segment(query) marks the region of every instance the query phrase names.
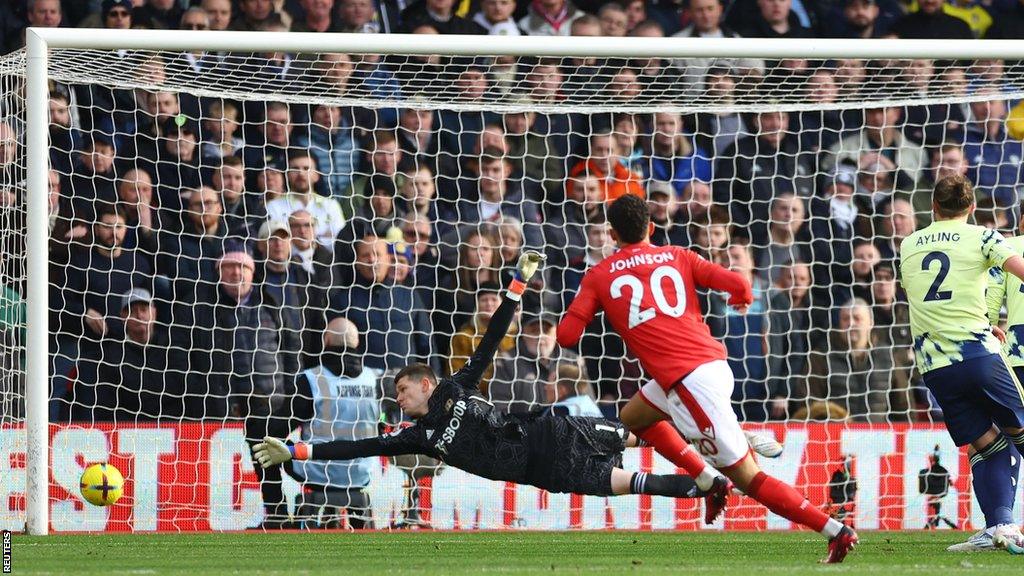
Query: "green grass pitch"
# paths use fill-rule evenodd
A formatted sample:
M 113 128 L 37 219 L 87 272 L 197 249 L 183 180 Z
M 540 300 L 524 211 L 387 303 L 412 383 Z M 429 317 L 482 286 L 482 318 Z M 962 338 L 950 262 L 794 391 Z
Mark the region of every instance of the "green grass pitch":
M 563 532 L 554 533 L 506 531 L 474 533 L 413 532 L 405 533 L 259 533 L 199 534 L 15 536 L 12 543 L 13 574 L 94 574 L 108 576 L 123 574 L 236 574 L 253 575 L 350 574 L 354 575 L 399 574 L 445 575 L 480 574 L 683 574 L 743 576 L 749 575 L 858 574 L 898 575 L 903 574 L 1024 574 L 1024 557 L 1001 552 L 954 554 L 944 552 L 946 545 L 966 539 L 967 532 L 863 532 L 860 545 L 841 566 L 818 565 L 825 549 L 824 540 L 808 532 L 735 533 Z

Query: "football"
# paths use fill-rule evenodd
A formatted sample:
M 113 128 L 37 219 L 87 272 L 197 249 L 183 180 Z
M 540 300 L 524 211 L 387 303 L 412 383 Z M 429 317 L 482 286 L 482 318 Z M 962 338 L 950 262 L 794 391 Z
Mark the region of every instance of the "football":
M 80 479 L 80 492 L 86 501 L 96 506 L 109 506 L 114 504 L 122 497 L 124 479 L 120 471 L 111 464 L 99 463 L 88 466 L 83 472 Z

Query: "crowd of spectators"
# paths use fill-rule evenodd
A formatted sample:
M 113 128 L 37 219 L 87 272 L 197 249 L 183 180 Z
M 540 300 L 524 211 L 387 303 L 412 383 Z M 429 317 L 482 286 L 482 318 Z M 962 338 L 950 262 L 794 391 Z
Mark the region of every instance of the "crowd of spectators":
M 611 413 L 642 384 L 643 373 L 600 318 L 590 327 L 578 350 L 559 350 L 552 333 L 587 268 L 615 250 L 603 213 L 605 203 L 627 193 L 647 198 L 655 226 L 654 243 L 686 246 L 750 278 L 756 299 L 746 316 L 736 315 L 718 294 L 702 295 L 713 333 L 725 342 L 736 378 L 736 410 L 744 420 L 847 418 L 860 421 L 924 421 L 936 416 L 914 370 L 906 303 L 895 277 L 900 241 L 930 219 L 930 185 L 943 174 L 965 173 L 977 184 L 979 222 L 1011 234 L 1019 218 L 1024 107 L 1004 96 L 1014 63 L 911 61 L 765 61 L 750 59 L 632 60 L 577 59 L 464 62 L 451 80 L 462 98 L 504 98 L 522 105 L 513 111 L 338 106 L 191 96 L 185 92 L 52 84 L 50 106 L 52 419 L 242 418 L 270 414 L 287 399 L 294 375 L 320 363 L 324 328 L 341 316 L 356 328 L 364 365 L 387 373 L 417 360 L 446 372 L 460 368 L 482 335 L 511 266 L 523 249 L 545 250 L 549 257 L 481 390 L 504 410 L 525 411 L 560 403 L 577 411 Z M 1 47 L 19 49 L 25 26 L 378 33 L 801 38 L 1024 38 L 1024 2 L 919 0 L 910 7 L 894 0 L 613 0 L 459 0 L 31 0 L 0 5 Z M 520 111 L 590 97 L 626 103 L 652 89 L 681 100 L 707 94 L 721 102 L 738 101 L 772 82 L 799 87 L 806 102 L 822 104 L 856 96 L 876 75 L 925 97 L 960 86 L 962 95 L 985 96 L 971 103 L 746 113 L 601 113 Z M 360 86 L 367 95 L 410 97 L 408 70 L 388 59 L 275 53 L 254 56 L 281 81 L 312 75 L 334 95 Z M 241 74 L 231 53 L 199 52 L 148 57 L 135 71 L 158 86 L 168 75 Z M 0 118 L 0 166 L 7 219 L 23 186 L 23 122 L 12 114 Z M 25 292 L 14 263 L 5 262 L 5 300 Z M 449 66 L 434 56 L 409 60 L 424 74 Z

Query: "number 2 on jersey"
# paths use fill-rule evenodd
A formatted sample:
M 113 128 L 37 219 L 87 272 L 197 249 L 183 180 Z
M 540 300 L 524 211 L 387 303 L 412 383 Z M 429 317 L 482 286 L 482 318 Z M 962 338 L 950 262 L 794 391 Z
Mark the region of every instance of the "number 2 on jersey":
M 680 317 L 685 313 L 686 303 L 685 284 L 679 271 L 671 266 L 660 266 L 652 272 L 650 279 L 651 290 L 657 309 L 668 316 L 676 318 Z M 654 307 L 641 309 L 641 303 L 644 295 L 645 287 L 641 280 L 631 274 L 625 274 L 616 278 L 610 285 L 610 295 L 616 299 L 623 297 L 623 288 L 628 287 L 630 291 L 629 314 L 629 328 L 633 328 L 656 317 L 656 311 Z M 665 277 L 670 280 L 676 294 L 676 305 L 670 305 L 662 287 L 662 281 Z
M 948 255 L 939 251 L 934 251 L 927 254 L 922 262 L 922 271 L 930 271 L 932 262 L 939 261 L 939 271 L 936 277 L 924 298 L 925 302 L 950 300 L 952 297 L 952 292 L 948 290 L 944 291 L 940 291 L 939 289 L 949 272 L 950 266 L 950 261 Z

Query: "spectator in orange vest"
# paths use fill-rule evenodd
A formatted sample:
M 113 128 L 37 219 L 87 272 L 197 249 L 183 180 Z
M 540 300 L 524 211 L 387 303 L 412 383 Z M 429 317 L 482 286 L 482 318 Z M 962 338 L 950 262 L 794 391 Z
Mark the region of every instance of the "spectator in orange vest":
M 624 195 L 629 193 L 645 199 L 645 194 L 642 182 L 642 176 L 629 169 L 620 159 L 613 149 L 613 142 L 610 132 L 594 133 L 590 138 L 589 157 L 575 164 L 569 172 L 566 187 L 566 197 L 573 197 L 572 187 L 576 185 L 577 177 L 585 172 L 600 179 L 604 198 L 606 202 L 611 202 Z

